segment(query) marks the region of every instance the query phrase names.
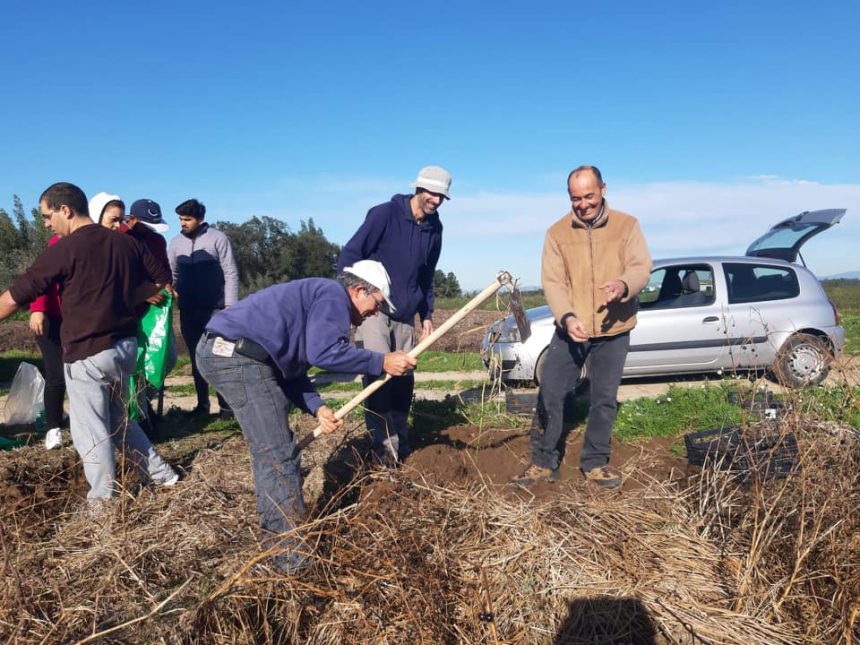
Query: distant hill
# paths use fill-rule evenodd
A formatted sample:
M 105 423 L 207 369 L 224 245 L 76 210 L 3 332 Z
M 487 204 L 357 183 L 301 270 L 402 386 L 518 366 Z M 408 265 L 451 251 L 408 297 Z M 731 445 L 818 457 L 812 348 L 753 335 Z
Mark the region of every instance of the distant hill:
M 860 279 L 860 271 L 852 271 L 848 272 L 821 277 L 818 279 L 822 280 L 853 279 Z

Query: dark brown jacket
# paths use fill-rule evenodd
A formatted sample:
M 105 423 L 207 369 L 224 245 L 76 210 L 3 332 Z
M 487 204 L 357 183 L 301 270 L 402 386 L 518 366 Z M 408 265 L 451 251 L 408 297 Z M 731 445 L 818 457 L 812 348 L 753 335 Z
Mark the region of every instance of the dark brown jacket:
M 9 291 L 13 299 L 21 307 L 49 289 L 54 281 L 60 285 L 62 319 L 61 338 L 64 362 L 69 363 L 91 356 L 110 347 L 119 340 L 137 335 L 137 319 L 134 312 L 135 306 L 155 292 L 154 284 L 170 283 L 171 274 L 137 240 L 93 223 L 80 228 L 44 251 L 24 274 L 16 278 Z

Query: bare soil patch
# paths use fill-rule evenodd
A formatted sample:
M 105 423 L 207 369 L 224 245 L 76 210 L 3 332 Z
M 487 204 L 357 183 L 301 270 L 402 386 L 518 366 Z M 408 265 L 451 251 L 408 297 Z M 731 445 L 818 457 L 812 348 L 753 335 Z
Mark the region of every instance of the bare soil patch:
M 495 487 L 507 487 L 513 478 L 518 477 L 530 465 L 529 430 L 481 429 L 472 426 L 455 426 L 441 431 L 433 437 L 415 437 L 420 446 L 407 460 L 408 470 L 424 480 L 441 485 L 470 485 L 478 482 Z M 639 488 L 651 482 L 670 482 L 682 480 L 687 474 L 687 460 L 670 452 L 671 441 L 659 438 L 633 444 L 620 444 L 613 439 L 611 464 L 622 469 L 625 476 L 623 490 Z M 560 481 L 532 487 L 529 493 L 538 499 L 550 498 L 560 486 L 589 491 L 578 466 L 584 433 L 580 428 L 567 436 L 565 455 L 560 470 Z
M 0 352 L 16 350 L 37 353 L 40 352 L 33 333 L 29 328 L 28 323 L 21 321 L 10 321 L 0 324 Z

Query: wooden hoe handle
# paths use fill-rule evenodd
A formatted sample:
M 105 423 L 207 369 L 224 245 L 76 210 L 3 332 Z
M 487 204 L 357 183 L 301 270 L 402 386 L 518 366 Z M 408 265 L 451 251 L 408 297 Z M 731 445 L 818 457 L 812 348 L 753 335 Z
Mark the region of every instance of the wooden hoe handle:
M 496 280 L 437 328 L 426 338 L 409 352 L 410 357 L 416 358 L 427 349 L 467 315 L 500 289 L 503 285 L 513 285 L 513 279 L 508 272 L 503 271 L 498 274 Z M 392 378 L 391 374 L 385 374 L 371 383 L 334 413 L 336 419 L 342 419 Z M 322 427 L 318 426 L 299 441 L 298 448 L 303 449 L 323 433 Z

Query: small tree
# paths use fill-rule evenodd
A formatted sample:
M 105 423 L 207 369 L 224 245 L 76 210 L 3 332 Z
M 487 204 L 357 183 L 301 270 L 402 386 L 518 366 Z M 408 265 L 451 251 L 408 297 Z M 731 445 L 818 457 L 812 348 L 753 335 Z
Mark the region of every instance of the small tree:
M 462 291 L 458 281 L 454 273 L 450 271 L 447 275 L 442 271 L 437 269 L 434 274 L 434 292 L 437 297 L 448 298 L 462 297 Z

